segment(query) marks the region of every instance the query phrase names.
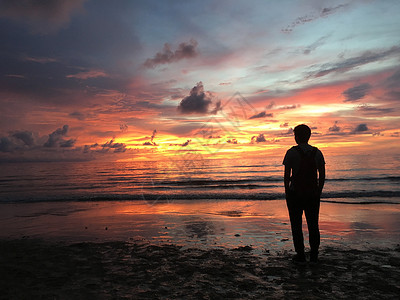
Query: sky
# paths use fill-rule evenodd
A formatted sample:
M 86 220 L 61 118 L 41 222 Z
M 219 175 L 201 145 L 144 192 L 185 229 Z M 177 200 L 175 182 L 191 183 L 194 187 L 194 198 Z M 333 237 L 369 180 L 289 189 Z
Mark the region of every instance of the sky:
M 281 154 L 294 143 L 292 130 L 297 124 L 307 123 L 313 131 L 310 143 L 331 154 L 381 152 L 387 154 L 399 153 L 400 132 L 400 0 L 322 1 L 318 0 L 286 1 L 226 0 L 176 1 L 36 0 L 0 1 L 0 162 L 21 161 L 142 160 L 175 159 L 261 157 Z

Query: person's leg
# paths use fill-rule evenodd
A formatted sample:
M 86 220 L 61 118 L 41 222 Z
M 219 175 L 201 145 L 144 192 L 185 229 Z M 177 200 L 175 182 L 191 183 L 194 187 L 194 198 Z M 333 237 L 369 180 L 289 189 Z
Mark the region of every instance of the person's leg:
M 309 234 L 309 241 L 311 250 L 310 259 L 316 261 L 318 255 L 318 251 L 320 243 L 319 219 L 319 213 L 320 203 L 319 199 L 313 199 L 305 206 L 305 213 Z
M 302 219 L 303 209 L 301 205 L 300 204 L 300 199 L 297 199 L 293 197 L 294 198 L 287 199 L 287 204 L 289 215 L 293 240 L 294 245 L 296 253 L 300 255 L 304 255 L 304 242 L 302 228 Z

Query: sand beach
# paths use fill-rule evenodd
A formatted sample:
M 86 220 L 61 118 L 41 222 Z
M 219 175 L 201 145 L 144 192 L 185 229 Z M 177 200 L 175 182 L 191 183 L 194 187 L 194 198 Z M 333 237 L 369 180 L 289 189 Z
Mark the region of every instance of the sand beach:
M 353 205 L 322 203 L 320 223 L 322 240 L 319 264 L 295 265 L 291 260 L 293 249 L 284 201 L 209 201 L 181 201 L 148 204 L 143 201 L 89 202 L 69 202 L 2 204 L 0 254 L 2 299 L 228 299 L 355 299 L 396 299 L 400 292 L 400 271 L 399 220 L 400 211 L 397 206 L 373 205 Z

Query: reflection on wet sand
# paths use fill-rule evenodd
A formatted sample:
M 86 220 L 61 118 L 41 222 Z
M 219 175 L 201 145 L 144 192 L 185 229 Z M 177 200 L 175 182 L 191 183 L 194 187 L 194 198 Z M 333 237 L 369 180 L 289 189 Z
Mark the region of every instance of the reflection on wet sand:
M 19 204 L 3 204 L 0 212 L 1 238 L 19 238 L 25 236 L 68 241 L 125 241 L 135 239 L 142 239 L 154 243 L 172 243 L 189 248 L 193 246 L 205 248 L 212 247 L 234 248 L 242 246 L 251 246 L 254 252 L 291 250 L 291 237 L 285 201 L 210 201 L 189 201 L 161 202 L 151 205 L 143 201 L 31 203 Z M 400 207 L 380 205 L 354 205 L 322 203 L 320 219 L 322 246 L 350 245 L 361 249 L 374 245 L 395 245 L 400 238 Z

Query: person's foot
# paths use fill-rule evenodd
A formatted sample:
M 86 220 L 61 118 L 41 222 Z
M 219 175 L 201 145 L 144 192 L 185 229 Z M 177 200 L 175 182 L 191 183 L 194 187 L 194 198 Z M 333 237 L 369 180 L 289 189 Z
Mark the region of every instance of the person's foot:
M 310 254 L 310 263 L 316 264 L 317 262 L 318 264 L 318 251 L 311 251 Z
M 293 262 L 297 264 L 306 264 L 306 258 L 304 252 L 303 254 L 299 254 L 299 253 L 295 255 L 294 255 L 292 259 Z

